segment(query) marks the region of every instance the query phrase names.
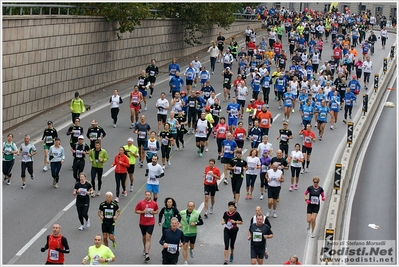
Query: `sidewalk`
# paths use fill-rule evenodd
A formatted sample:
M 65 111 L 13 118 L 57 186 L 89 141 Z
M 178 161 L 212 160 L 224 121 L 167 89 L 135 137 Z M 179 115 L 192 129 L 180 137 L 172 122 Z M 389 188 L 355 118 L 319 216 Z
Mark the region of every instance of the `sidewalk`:
M 19 146 L 23 141 L 24 135 L 29 134 L 32 142 L 38 141 L 40 140 L 44 130 L 47 126 L 47 121 L 51 120 L 55 128 L 58 129 L 62 124 L 71 123 L 71 116 L 69 108 L 69 100 L 68 102 L 51 108 L 35 117 L 23 122 L 15 127 L 8 129 L 3 129 L 3 140 L 5 140 L 8 133 L 13 133 L 14 137 L 14 142 Z M 96 111 L 100 107 L 104 105 L 104 103 L 108 103 L 109 98 L 113 93 L 113 89 L 118 89 L 120 97 L 129 94 L 137 82 L 138 73 L 133 77 L 104 87 L 97 90 L 81 96 L 84 101 L 86 106 L 90 104 L 91 110 L 84 113 L 80 116 L 85 117 L 89 114 Z M 188 67 L 188 63 L 192 61 L 194 56 L 198 55 L 201 62 L 202 63 L 209 61 L 209 55 L 206 48 L 186 57 L 178 58 L 178 62 L 182 70 L 184 70 Z M 158 65 L 160 73 L 157 77 L 157 83 L 159 83 L 168 80 L 168 68 L 169 64 L 161 66 Z M 240 47 L 244 44 L 244 33 L 235 37 Z M 266 32 L 266 30 L 260 28 L 256 30 L 258 34 L 257 38 L 259 41 Z M 226 43 L 230 42 L 231 38 L 226 39 Z M 143 66 L 144 69 L 147 66 Z

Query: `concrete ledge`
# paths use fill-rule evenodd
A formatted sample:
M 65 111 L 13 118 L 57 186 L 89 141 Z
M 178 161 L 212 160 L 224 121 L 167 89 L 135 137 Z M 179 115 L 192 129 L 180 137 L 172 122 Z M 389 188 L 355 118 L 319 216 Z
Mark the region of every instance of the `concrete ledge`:
M 354 125 L 353 132 L 353 139 L 351 147 L 346 146 L 342 155 L 340 162 L 332 162 L 332 164 L 342 163 L 341 182 L 341 188 L 336 195 L 333 191 L 329 201 L 327 215 L 324 222 L 321 215 L 320 221 L 324 228 L 323 236 L 325 241 L 329 232 L 330 234 L 330 241 L 342 239 L 342 225 L 343 217 L 346 207 L 346 202 L 347 194 L 352 177 L 353 167 L 363 141 L 374 116 L 378 108 L 381 104 L 381 99 L 396 68 L 397 54 L 397 44 L 396 41 L 394 45 L 396 51 L 393 59 L 390 59 L 388 53 L 388 71 L 384 74 L 382 68 L 379 73 L 379 87 L 377 91 L 369 92 L 368 112 L 365 115 L 361 114 L 360 117 L 355 119 L 356 124 Z M 332 248 L 336 250 L 341 246 L 332 244 Z M 329 194 L 332 191 L 328 191 Z

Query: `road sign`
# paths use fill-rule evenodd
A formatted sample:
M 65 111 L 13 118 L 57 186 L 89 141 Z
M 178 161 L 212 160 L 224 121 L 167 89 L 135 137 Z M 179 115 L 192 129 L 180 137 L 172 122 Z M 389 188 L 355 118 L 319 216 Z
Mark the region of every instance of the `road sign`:
M 390 54 L 390 58 L 393 59 L 394 58 L 395 50 L 395 46 L 391 46 Z
M 375 74 L 374 77 L 374 91 L 377 91 L 378 90 L 379 82 L 379 74 Z
M 363 103 L 362 110 L 364 116 L 367 112 L 368 110 L 368 94 L 363 94 Z
M 353 127 L 354 123 L 352 122 L 348 122 L 347 140 L 347 143 L 350 148 L 351 143 L 352 145 L 353 137 Z
M 384 58 L 383 61 L 383 68 L 384 76 L 386 74 L 387 70 L 387 58 Z
M 322 249 L 322 255 L 323 261 L 327 262 L 331 262 L 332 259 L 331 254 L 333 246 L 334 234 L 334 229 L 326 229 L 325 233 L 324 246 Z
M 334 191 L 335 189 L 337 194 L 338 190 L 340 190 L 341 178 L 342 166 L 343 165 L 338 163 L 335 165 L 334 182 Z

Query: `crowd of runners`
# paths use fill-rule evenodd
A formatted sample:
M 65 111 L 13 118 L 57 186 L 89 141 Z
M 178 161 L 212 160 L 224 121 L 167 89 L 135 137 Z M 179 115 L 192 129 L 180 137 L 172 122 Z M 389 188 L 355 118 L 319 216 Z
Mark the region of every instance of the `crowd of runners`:
M 132 134 L 116 155 L 109 155 L 100 142 L 108 135 L 95 119 L 87 130 L 80 126 L 80 114 L 85 111 L 85 104 L 77 92 L 71 102 L 72 125 L 68 129 L 69 145 L 61 145 L 61 137 L 50 120 L 41 138 L 44 150 L 43 172 L 51 170 L 53 188 L 58 188 L 60 171 L 66 157 L 73 157 L 72 174 L 76 182 L 73 191 L 76 201 L 80 230 L 90 227 L 91 222 L 88 213 L 91 198 L 101 196 L 103 166 L 110 159 L 115 175 L 115 190 L 108 190 L 98 210 L 103 236 L 95 236 L 94 244 L 82 262 L 95 264 L 115 261 L 115 256 L 108 248 L 108 238 L 112 243 L 112 248 L 116 249 L 115 224 L 120 214 L 120 196 L 127 196 L 128 191 L 133 192 L 135 167 L 145 168 L 146 188 L 144 199 L 138 202 L 135 211 L 140 217 L 144 261 L 150 261 L 151 238 L 156 222 L 163 228 L 161 240 L 163 264 L 176 264 L 182 249 L 184 263 L 188 264 L 188 255 L 193 258 L 198 227 L 214 212 L 215 197 L 220 181 L 231 186 L 231 201 L 225 200 L 227 208 L 221 217 L 221 222 L 224 227 L 224 265 L 234 261 L 234 247 L 239 225 L 249 221 L 248 235 L 251 245 L 251 264 L 261 264 L 269 257 L 265 240 L 273 237 L 269 218 L 276 218 L 282 185 L 287 178 L 289 185 L 283 188 L 292 192 L 299 190 L 300 176 L 309 172 L 313 144 L 324 139 L 326 126 L 332 131 L 338 128 L 340 119 L 344 124 L 352 120 L 352 109 L 360 92 L 370 89 L 370 77 L 373 71 L 371 57 L 380 39 L 381 49 L 385 49 L 388 32 L 383 24 L 378 36 L 371 30 L 377 20 L 368 12 L 358 15 L 335 12 L 291 12 L 286 9 L 277 10 L 273 8 L 262 14 L 268 32 L 260 37 L 250 26 L 244 31 L 245 44 L 240 47 L 234 37 L 229 44 L 221 32 L 208 49 L 211 67 L 208 71 L 196 55 L 185 70 L 181 68 L 175 57 L 169 65 L 169 92 L 160 92 L 157 87 L 158 66 L 155 59 L 142 71 L 128 99 L 122 99 L 116 88 L 109 99 L 113 127 L 129 127 Z M 186 209 L 178 210 L 174 199 L 170 196 L 160 202 L 158 198 L 160 181 L 167 168 L 172 168 L 171 152 L 184 149 L 186 145 L 196 145 L 198 157 L 202 158 L 211 145 L 217 147 L 217 153 L 211 157 L 204 168 L 204 209 L 202 214 L 195 209 L 195 202 L 189 201 Z M 22 190 L 27 187 L 26 170 L 33 181 L 33 159 L 37 151 L 27 134 L 19 147 L 14 142 L 11 132 L 3 144 L 3 171 L 5 184 L 10 185 L 16 156 L 21 156 Z M 319 185 L 320 179 L 314 172 L 311 186 L 301 186 L 307 209 L 308 229 L 312 238 L 321 201 L 325 200 L 324 190 Z M 46 245 L 41 251 L 49 250 L 47 263 L 64 263 L 64 253 L 69 253 L 67 240 L 59 237 L 60 226 L 56 223 Z M 243 198 L 250 201 L 255 195 L 261 200 L 267 197 L 267 208 L 256 207 L 254 218 L 242 218 L 238 211 L 241 205 L 240 198 L 244 189 Z M 270 101 L 276 101 L 284 116 L 283 124 L 273 127 L 273 116 L 269 109 Z M 130 120 L 128 124 L 118 121 L 119 108 L 124 101 L 130 107 Z M 301 130 L 297 132 L 290 131 L 289 124 L 293 116 L 300 117 Z M 146 120 L 146 110 L 157 113 L 157 125 L 149 125 Z M 212 84 L 212 75 L 223 75 L 223 84 Z M 294 135 L 302 136 L 303 143 L 289 144 Z M 147 106 L 147 98 L 157 97 L 155 107 Z M 184 141 L 186 135 L 195 135 L 195 144 Z M 286 264 L 300 264 L 294 254 Z M 269 138 L 278 139 L 279 147 L 274 149 Z M 90 180 L 84 172 L 86 163 L 90 166 Z M 220 99 L 215 88 L 223 88 Z M 323 49 L 326 43 L 331 44 L 332 50 Z M 245 147 L 249 147 L 247 156 L 242 155 Z M 323 62 L 321 58 L 322 53 L 329 58 Z M 258 179 L 259 194 L 254 189 Z M 92 257 L 97 253 L 100 257 Z

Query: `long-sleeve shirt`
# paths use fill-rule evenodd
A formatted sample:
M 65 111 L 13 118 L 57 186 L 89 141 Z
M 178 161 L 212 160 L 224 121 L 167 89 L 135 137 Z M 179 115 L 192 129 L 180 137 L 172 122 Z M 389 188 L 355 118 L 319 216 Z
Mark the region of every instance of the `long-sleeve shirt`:
M 58 148 L 54 145 L 50 147 L 47 157 L 47 161 L 54 162 L 60 162 L 63 160 L 65 160 L 65 156 L 64 149 L 62 146 L 59 146 Z
M 124 155 L 120 155 L 119 152 L 115 157 L 112 166 L 116 166 L 115 169 L 115 173 L 127 173 L 127 169 L 130 165 L 129 160 L 127 156 L 123 154 Z M 121 163 L 118 162 L 120 161 Z

